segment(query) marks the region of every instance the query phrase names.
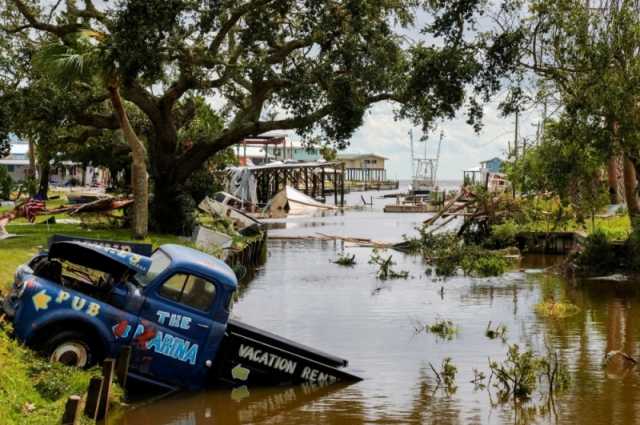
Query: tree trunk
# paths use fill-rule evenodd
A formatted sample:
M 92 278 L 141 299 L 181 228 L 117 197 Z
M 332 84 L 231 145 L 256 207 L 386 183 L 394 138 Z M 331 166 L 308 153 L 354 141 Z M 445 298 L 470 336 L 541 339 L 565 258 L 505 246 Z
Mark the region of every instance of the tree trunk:
M 35 171 L 36 167 L 35 150 L 35 145 L 31 139 L 32 138 L 29 138 L 28 143 L 28 150 L 29 168 L 28 175 L 31 177 L 35 177 L 36 173 Z
M 133 207 L 132 228 L 135 238 L 144 238 L 148 233 L 148 223 L 149 219 L 148 208 L 148 181 L 146 161 L 146 150 L 142 142 L 137 136 L 130 123 L 117 86 L 113 84 L 109 86 L 109 91 L 112 105 L 117 116 L 125 139 L 129 145 L 132 153 L 131 182 L 134 201 Z
M 48 198 L 49 183 L 50 171 L 50 158 L 48 154 L 43 153 L 40 159 L 40 163 L 38 192 L 37 194 L 40 199 L 47 200 Z
M 638 204 L 637 189 L 637 178 L 634 163 L 625 155 L 624 157 L 623 170 L 625 194 L 627 208 L 633 231 L 640 230 L 640 205 Z
M 165 174 L 160 174 L 154 177 L 154 195 L 152 205 L 153 228 L 162 233 L 168 233 L 180 235 L 190 235 L 195 224 L 195 211 L 197 207 L 191 195 L 186 191 L 182 185 L 175 181 L 175 177 L 169 171 Z
M 609 157 L 607 165 L 608 187 L 611 204 L 616 204 L 620 203 L 620 197 L 618 191 L 618 168 L 619 156 L 613 154 Z

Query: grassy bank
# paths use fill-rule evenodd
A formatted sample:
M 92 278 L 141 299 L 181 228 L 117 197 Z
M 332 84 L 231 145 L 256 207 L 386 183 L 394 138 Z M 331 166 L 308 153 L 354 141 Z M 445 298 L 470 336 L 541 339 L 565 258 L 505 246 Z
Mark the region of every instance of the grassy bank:
M 50 424 L 59 423 L 63 413 L 65 403 L 68 397 L 75 394 L 82 395 L 86 392 L 90 379 L 95 376 L 99 376 L 101 371 L 97 368 L 87 371 L 69 368 L 60 364 L 52 364 L 20 345 L 8 336 L 7 329 L 3 328 L 0 333 L 0 423 L 9 425 L 13 424 L 28 425 Z M 115 389 L 112 400 L 120 400 L 122 393 L 121 389 Z

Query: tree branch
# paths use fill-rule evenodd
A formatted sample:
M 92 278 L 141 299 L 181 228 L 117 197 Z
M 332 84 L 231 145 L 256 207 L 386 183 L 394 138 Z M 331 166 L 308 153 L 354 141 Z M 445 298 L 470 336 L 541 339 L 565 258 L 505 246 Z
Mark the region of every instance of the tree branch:
M 83 112 L 74 115 L 74 118 L 77 123 L 81 125 L 88 126 L 100 129 L 110 129 L 114 130 L 120 128 L 120 125 L 115 114 L 108 115 L 94 114 Z
M 20 0 L 12 0 L 22 15 L 28 22 L 30 27 L 43 31 L 49 32 L 58 36 L 63 37 L 68 34 L 78 31 L 81 27 L 79 24 L 70 24 L 58 26 L 41 22 L 24 2 Z
M 273 1 L 274 0 L 257 0 L 255 1 L 251 1 L 239 7 L 232 12 L 228 20 L 224 22 L 209 47 L 209 51 L 215 55 L 218 51 L 224 39 L 229 32 L 245 14 L 249 12 L 265 5 Z

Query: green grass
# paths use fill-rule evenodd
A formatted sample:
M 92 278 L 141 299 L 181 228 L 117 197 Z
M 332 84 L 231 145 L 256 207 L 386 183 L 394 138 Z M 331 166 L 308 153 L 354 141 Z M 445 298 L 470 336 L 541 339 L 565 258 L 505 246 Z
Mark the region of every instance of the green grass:
M 524 224 L 517 224 L 517 231 L 545 232 L 550 231 L 575 231 L 582 232 L 588 235 L 599 229 L 606 235 L 608 239 L 612 241 L 617 240 L 626 240 L 631 232 L 630 218 L 626 215 L 617 215 L 612 217 L 600 218 L 596 218 L 593 227 L 590 219 L 583 224 L 579 224 L 574 220 L 570 220 L 553 230 L 553 222 L 540 221 L 536 221 Z
M 62 416 L 67 398 L 71 395 L 77 395 L 84 396 L 89 382 L 92 377 L 101 375 L 98 367 L 88 371 L 69 368 L 60 364 L 53 364 L 38 356 L 30 350 L 25 348 L 9 337 L 6 328 L 1 328 L 0 336 L 0 422 L 7 425 L 20 424 L 34 425 L 59 423 Z M 120 400 L 123 394 L 121 389 L 116 386 L 112 394 L 112 400 Z M 83 418 L 83 423 L 91 422 Z

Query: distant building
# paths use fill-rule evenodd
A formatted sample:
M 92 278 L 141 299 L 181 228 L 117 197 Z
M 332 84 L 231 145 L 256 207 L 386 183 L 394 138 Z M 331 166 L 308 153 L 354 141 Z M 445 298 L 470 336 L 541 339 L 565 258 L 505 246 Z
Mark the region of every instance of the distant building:
M 6 167 L 6 168 L 13 181 L 21 181 L 25 179 L 29 168 L 28 147 L 27 143 L 17 143 L 10 143 L 10 154 L 6 157 L 0 158 L 0 166 Z
M 345 180 L 350 181 L 382 181 L 386 180 L 386 171 L 385 162 L 388 158 L 377 154 L 369 153 L 358 154 L 340 153 L 337 156 L 337 160 L 343 163 L 345 168 Z
M 107 186 L 110 181 L 110 175 L 107 169 L 100 167 L 82 167 L 81 164 L 70 161 L 62 161 L 60 162 L 52 162 L 49 179 L 50 183 L 54 185 L 65 185 L 69 184 L 78 185 L 102 185 Z M 29 165 L 29 144 L 19 141 L 10 144 L 10 153 L 8 157 L 0 158 L 0 166 L 6 167 L 13 181 L 17 182 L 24 181 L 28 175 Z
M 476 167 L 465 170 L 464 169 L 463 176 L 464 185 L 473 185 L 477 184 L 482 186 L 491 192 L 505 192 L 511 187 L 510 182 L 506 179 L 506 175 L 502 173 L 503 160 L 497 157 L 495 157 L 488 160 L 480 162 L 480 167 Z
M 499 157 L 495 157 L 488 160 L 482 161 L 480 163 L 481 167 L 479 168 L 484 169 L 485 169 L 489 172 L 494 173 L 501 173 L 502 171 L 502 167 L 503 161 Z
M 286 161 L 303 162 L 314 162 L 323 158 L 318 147 L 308 147 L 296 142 L 285 142 L 283 146 L 269 146 L 268 149 L 271 154 L 277 159 Z

